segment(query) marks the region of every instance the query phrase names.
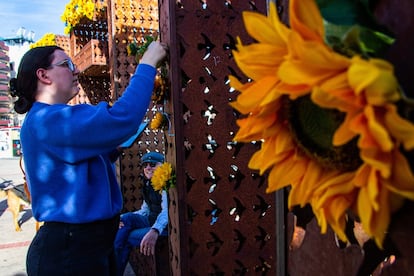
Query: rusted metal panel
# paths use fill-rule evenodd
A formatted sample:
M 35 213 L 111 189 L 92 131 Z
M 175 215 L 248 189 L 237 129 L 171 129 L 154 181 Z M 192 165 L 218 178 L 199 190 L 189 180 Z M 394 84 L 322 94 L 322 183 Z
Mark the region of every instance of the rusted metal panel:
M 242 11 L 247 10 L 266 11 L 266 1 L 177 1 L 172 4 L 162 0 L 163 5 L 169 4 L 168 14 L 161 13 L 161 31 L 168 30 L 167 36 L 171 50 L 170 68 L 172 76 L 171 110 L 174 115 L 174 138 L 171 143 L 176 151 L 177 187 L 169 194 L 174 204 L 170 208 L 172 229 L 170 237 L 173 248 L 172 267 L 173 275 L 194 275 L 249 274 L 256 273 L 274 275 L 276 265 L 274 228 L 275 224 L 275 208 L 274 195 L 265 194 L 265 180 L 246 168 L 249 156 L 258 145 L 249 144 L 243 145 L 234 143 L 232 139 L 237 128 L 235 121 L 238 115 L 228 105 L 236 96 L 227 83 L 227 76 L 233 72 L 242 75 L 234 64 L 231 52 L 234 48 L 234 42 L 237 36 L 246 36 L 242 26 Z M 169 18 L 169 23 L 162 22 L 162 17 Z M 179 215 L 180 219 L 175 219 L 172 215 Z
M 134 56 L 128 56 L 127 51 L 127 45 L 135 41 L 144 42 L 145 35 L 151 35 L 156 36 L 158 33 L 158 5 L 157 1 L 145 0 L 140 1 L 120 0 L 108 2 L 109 18 L 108 26 L 111 33 L 111 39 L 109 43 L 109 58 L 111 65 L 110 73 L 112 81 L 112 98 L 116 99 L 121 96 L 126 87 L 128 86 L 129 80 L 135 71 L 137 64 Z M 142 172 L 140 165 L 140 157 L 147 151 L 156 150 L 164 153 L 164 134 L 162 131 L 152 130 L 147 128 L 131 147 L 124 149 L 121 157 L 120 172 L 120 176 L 124 197 L 124 211 L 130 211 L 138 209 L 141 204 L 141 200 L 139 176 Z M 163 109 L 163 105 L 151 104 L 144 120 L 148 123 L 152 118 L 155 112 Z
M 109 14 L 108 23 L 108 27 L 110 31 L 109 52 L 109 59 L 111 66 L 110 75 L 112 80 L 111 87 L 113 100 L 120 97 L 128 85 L 130 77 L 134 74 L 137 64 L 135 57 L 127 55 L 127 45 L 133 42 L 144 43 L 146 36 L 150 35 L 154 37 L 158 35 L 158 2 L 154 0 L 114 0 L 108 2 L 108 8 Z M 165 143 L 165 133 L 161 130 L 153 130 L 147 127 L 134 143 L 128 148 L 123 149 L 119 165 L 120 178 L 124 201 L 124 207 L 123 212 L 132 211 L 139 209 L 142 203 L 140 174 L 142 174 L 142 169 L 140 165 L 140 157 L 148 151 L 158 151 L 164 153 Z M 143 258 L 138 250 L 133 250 L 131 254 L 130 262 L 134 270 L 137 275 L 155 275 L 157 267 L 156 263 L 153 259 Z M 151 103 L 143 122 L 150 122 L 156 112 L 164 110 L 163 104 Z M 168 263 L 163 267 L 168 271 Z M 168 253 L 168 248 L 163 249 Z

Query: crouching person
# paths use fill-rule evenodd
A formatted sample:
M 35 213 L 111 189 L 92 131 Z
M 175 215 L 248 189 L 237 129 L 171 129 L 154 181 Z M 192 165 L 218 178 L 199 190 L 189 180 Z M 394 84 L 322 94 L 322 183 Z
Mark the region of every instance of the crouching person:
M 139 210 L 132 212 L 125 213 L 121 215 L 119 229 L 116 236 L 115 243 L 115 247 L 117 262 L 117 275 L 122 276 L 128 261 L 130 252 L 133 248 L 138 247 L 141 253 L 147 256 L 154 255 L 157 240 L 160 235 L 167 236 L 168 212 L 168 203 L 167 194 L 164 190 L 160 193 L 154 190 L 151 184 L 151 179 L 156 168 L 160 166 L 164 161 L 164 156 L 157 152 L 149 152 L 142 157 L 141 162 L 144 171 L 143 202 Z

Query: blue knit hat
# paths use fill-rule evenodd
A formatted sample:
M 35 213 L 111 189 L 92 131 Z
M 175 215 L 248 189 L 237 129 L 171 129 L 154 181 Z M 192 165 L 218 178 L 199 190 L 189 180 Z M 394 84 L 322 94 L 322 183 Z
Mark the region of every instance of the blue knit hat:
M 156 163 L 158 162 L 163 163 L 164 161 L 164 155 L 160 153 L 156 152 L 149 152 L 145 154 L 144 154 L 141 159 L 141 163 L 145 163 L 147 162 L 152 163 Z

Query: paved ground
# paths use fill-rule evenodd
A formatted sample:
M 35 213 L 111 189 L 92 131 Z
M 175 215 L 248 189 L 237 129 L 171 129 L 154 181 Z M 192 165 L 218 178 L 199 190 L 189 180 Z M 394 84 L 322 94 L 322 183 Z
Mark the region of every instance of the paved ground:
M 11 212 L 7 211 L 7 200 L 0 200 L 0 276 L 27 276 L 25 266 L 26 254 L 30 243 L 35 234 L 35 223 L 30 209 L 21 212 L 20 216 L 22 232 L 16 232 L 13 225 Z M 15 185 L 23 183 L 23 175 L 19 166 L 19 158 L 0 158 L 0 183 L 6 180 L 12 180 Z M 130 266 L 128 266 L 125 272 L 124 276 L 135 276 L 135 275 Z

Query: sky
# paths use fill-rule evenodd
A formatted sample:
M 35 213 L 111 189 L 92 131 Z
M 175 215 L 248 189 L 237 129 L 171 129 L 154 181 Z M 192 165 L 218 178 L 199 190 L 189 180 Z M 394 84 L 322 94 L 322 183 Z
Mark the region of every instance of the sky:
M 71 0 L 0 0 L 0 37 L 6 38 L 15 37 L 17 32 L 22 26 L 26 31 L 26 35 L 31 31 L 35 32 L 33 40 L 36 41 L 43 37 L 44 34 L 49 33 L 60 35 L 64 35 L 64 23 L 60 18 L 64 10 L 66 4 L 68 4 Z
M 34 32 L 33 41 L 35 42 L 42 38 L 47 33 L 52 33 L 58 35 L 64 35 L 64 23 L 60 18 L 66 6 L 71 0 L 0 0 L 0 38 L 11 38 L 16 37 L 19 29 L 24 28 L 27 39 L 29 32 Z M 18 46 L 18 45 L 10 47 L 9 52 L 10 61 L 14 63 L 15 67 L 14 68 L 16 72 L 22 56 L 29 48 L 29 44 L 25 43 L 24 45 Z

